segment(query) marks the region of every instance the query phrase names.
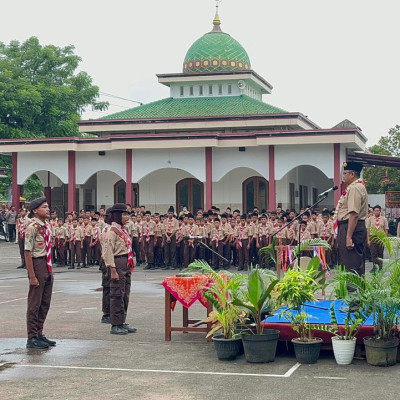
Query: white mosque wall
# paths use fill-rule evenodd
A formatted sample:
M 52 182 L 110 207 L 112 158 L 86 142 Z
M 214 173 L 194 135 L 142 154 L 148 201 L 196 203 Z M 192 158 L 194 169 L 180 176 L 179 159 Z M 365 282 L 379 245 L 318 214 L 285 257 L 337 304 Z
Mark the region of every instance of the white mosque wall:
M 267 181 L 269 178 L 269 153 L 268 146 L 260 146 L 256 147 L 246 147 L 244 151 L 238 151 L 238 148 L 213 148 L 213 181 L 217 182 L 232 170 L 241 167 L 246 167 L 255 171 L 254 177 L 258 175 L 264 177 Z
M 275 147 L 275 179 L 280 180 L 291 170 L 296 167 L 302 165 L 310 165 L 314 166 L 323 172 L 328 178 L 333 179 L 334 171 L 334 157 L 333 144 L 316 144 L 314 145 L 300 146 L 284 145 Z
M 213 205 L 221 209 L 222 213 L 229 206 L 233 210 L 238 209 L 242 212 L 242 183 L 251 176 L 262 176 L 250 168 L 237 168 L 225 174 L 218 182 L 213 182 Z
M 56 176 L 64 183 L 68 182 L 68 152 L 20 152 L 18 155 L 17 182 L 21 185 L 34 173 L 37 171 L 49 171 Z M 54 186 L 59 186 L 55 184 Z
M 89 152 L 76 152 L 76 185 L 83 184 L 94 174 L 102 170 L 107 170 L 113 172 L 121 177 L 121 179 L 126 179 L 126 158 L 124 150 L 116 150 L 112 151 L 106 151 L 105 156 L 100 156 L 97 151 Z
M 189 149 L 144 149 L 139 151 L 133 150 L 132 175 L 132 181 L 136 183 L 146 179 L 147 175 L 151 174 L 160 169 L 170 169 L 170 174 L 171 178 L 170 182 L 174 181 L 174 177 L 181 176 L 180 170 L 186 171 L 193 177 L 202 182 L 205 181 L 205 149 Z M 176 182 L 180 180 L 181 179 L 177 179 Z
M 194 177 L 187 172 L 179 169 L 165 168 L 156 171 L 148 175 L 139 181 L 139 203 L 145 205 L 147 209 L 153 212 L 166 213 L 170 205 L 176 206 L 176 184 L 181 180 L 187 178 L 192 178 Z
M 113 172 L 109 171 L 99 171 L 97 174 L 97 210 L 102 204 L 107 208 L 112 206 L 114 203 L 114 184 L 121 180 L 121 177 Z
M 277 204 L 281 202 L 283 210 L 284 209 L 290 208 L 290 202 L 289 183 L 295 183 L 295 193 L 299 194 L 299 187 L 300 185 L 308 187 L 308 204 L 312 204 L 313 198 L 312 199 L 313 188 L 317 189 L 318 193 L 321 193 L 333 186 L 333 180 L 326 177 L 322 171 L 311 165 L 303 165 L 296 168 L 294 168 L 290 171 L 280 180 L 276 182 L 276 196 Z M 329 196 L 318 206 L 320 209 L 325 206 L 331 208 L 333 207 L 333 193 L 330 192 Z M 298 211 L 300 207 L 300 200 L 299 195 L 295 198 L 295 209 Z

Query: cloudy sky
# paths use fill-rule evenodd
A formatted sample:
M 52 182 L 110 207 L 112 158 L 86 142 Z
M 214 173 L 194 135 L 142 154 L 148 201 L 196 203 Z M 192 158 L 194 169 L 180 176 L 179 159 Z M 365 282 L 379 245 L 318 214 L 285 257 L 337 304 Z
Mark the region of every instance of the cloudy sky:
M 329 128 L 346 118 L 359 125 L 369 140 L 368 145 L 374 144 L 393 127 L 400 122 L 400 65 L 398 20 L 400 13 L 400 0 L 337 0 L 328 2 L 323 0 L 222 0 L 220 7 L 221 28 L 241 43 L 249 54 L 253 69 L 273 85 L 273 94 L 264 96 L 264 101 L 287 110 L 301 112 L 323 128 Z M 168 88 L 158 83 L 155 74 L 181 72 L 183 59 L 190 45 L 203 34 L 211 30 L 215 9 L 215 0 L 70 0 L 66 1 L 44 0 L 5 0 L 2 4 L 2 20 L 0 28 L 0 41 L 7 43 L 15 39 L 21 41 L 36 35 L 43 44 L 65 45 L 73 44 L 82 60 L 80 68 L 88 72 L 101 92 L 145 103 L 169 96 Z M 111 103 L 108 113 L 124 110 L 136 104 L 102 95 L 102 99 Z M 99 118 L 103 113 L 86 112 L 84 118 Z

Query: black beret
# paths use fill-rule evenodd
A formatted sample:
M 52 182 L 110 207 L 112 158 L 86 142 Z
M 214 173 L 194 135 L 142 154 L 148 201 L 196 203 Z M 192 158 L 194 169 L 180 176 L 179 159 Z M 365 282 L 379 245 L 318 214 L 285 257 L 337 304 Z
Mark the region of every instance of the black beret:
M 127 212 L 127 208 L 126 204 L 122 203 L 117 203 L 113 205 L 109 211 L 111 213 L 115 212 L 119 212 L 124 213 L 122 212 Z
M 344 162 L 343 165 L 343 170 L 346 171 L 353 171 L 357 173 L 358 174 L 360 174 L 363 168 L 363 166 L 361 163 L 355 162 Z
M 31 211 L 36 209 L 42 205 L 43 203 L 47 202 L 47 200 L 45 196 L 38 198 L 31 201 L 28 207 L 28 210 Z
M 168 210 L 168 212 L 174 212 L 174 207 L 172 206 L 170 206 Z

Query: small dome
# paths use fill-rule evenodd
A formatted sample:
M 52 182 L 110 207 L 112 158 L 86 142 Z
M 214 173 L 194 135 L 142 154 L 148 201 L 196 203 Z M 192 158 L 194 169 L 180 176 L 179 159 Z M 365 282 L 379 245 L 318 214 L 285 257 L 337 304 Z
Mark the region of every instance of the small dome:
M 221 31 L 218 13 L 213 21 L 214 27 L 212 31 L 204 35 L 192 44 L 185 57 L 183 65 L 183 73 L 213 72 L 230 71 L 237 71 L 250 70 L 251 66 L 249 57 L 242 45 L 228 34 Z

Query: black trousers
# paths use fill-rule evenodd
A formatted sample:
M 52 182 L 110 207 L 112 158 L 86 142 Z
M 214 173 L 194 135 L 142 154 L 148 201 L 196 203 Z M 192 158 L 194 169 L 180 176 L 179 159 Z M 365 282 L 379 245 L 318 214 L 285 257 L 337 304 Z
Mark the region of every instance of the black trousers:
M 337 240 L 338 246 L 338 263 L 346 267 L 347 270 L 355 272 L 361 275 L 365 273 L 365 254 L 367 238 L 367 232 L 365 224 L 365 221 L 358 221 L 352 237 L 354 245 L 353 249 L 347 249 L 346 244 L 346 238 L 348 226 L 348 223 L 339 223 Z
M 130 269 L 127 265 L 127 257 L 116 257 L 115 259 L 116 271 L 119 276 L 119 281 L 110 280 L 110 317 L 111 325 L 121 325 L 125 323 L 129 303 L 131 283 L 131 273 Z
M 102 274 L 102 309 L 103 315 L 110 315 L 110 272 L 109 268 L 107 268 L 103 260 L 101 258 L 100 267 Z

